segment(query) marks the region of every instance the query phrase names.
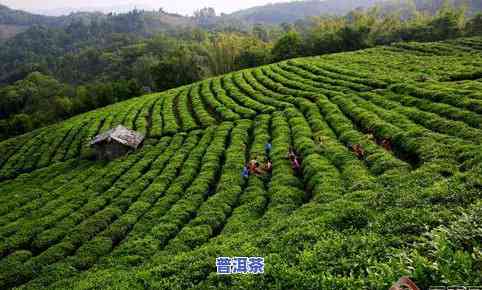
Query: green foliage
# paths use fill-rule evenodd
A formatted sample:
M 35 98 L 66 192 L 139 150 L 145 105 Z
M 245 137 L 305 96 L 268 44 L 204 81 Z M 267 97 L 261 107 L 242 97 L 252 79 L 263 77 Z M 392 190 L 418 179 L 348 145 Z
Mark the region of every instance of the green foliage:
M 467 24 L 467 30 L 469 35 L 478 36 L 482 35 L 482 13 L 479 13 L 471 19 Z
M 24 79 L 19 81 L 12 85 L 0 89 L 0 116 L 3 120 L 5 129 L 2 133 L 1 138 L 5 138 L 25 133 L 42 126 L 53 123 L 71 116 L 94 108 L 103 106 L 129 98 L 139 94 L 139 89 L 134 85 L 129 86 L 129 84 L 121 81 L 110 84 L 92 84 L 87 87 L 80 87 L 75 92 L 71 86 L 60 83 L 52 77 L 44 75 L 38 72 L 33 72 Z
M 290 31 L 285 35 L 277 41 L 273 48 L 272 52 L 274 60 L 278 61 L 283 59 L 287 59 L 296 57 L 302 54 L 302 41 L 300 35 L 294 31 Z
M 0 143 L 0 289 L 90 289 L 95 287 L 145 289 L 209 288 L 260 289 L 282 288 L 305 289 L 387 289 L 402 276 L 409 276 L 423 289 L 436 284 L 480 284 L 481 253 L 482 141 L 479 107 L 481 83 L 476 77 L 479 71 L 481 39 L 475 37 L 425 44 L 413 43 L 283 62 L 220 76 L 158 93 L 145 95 L 101 108 Z M 113 161 L 95 160 L 89 142 L 93 137 L 119 124 L 134 128 L 147 136 L 143 146 Z M 217 275 L 215 260 L 221 256 L 260 256 L 265 258 L 265 273 L 261 275 Z M 60 89 L 64 86 L 40 74 L 35 74 L 17 90 L 27 98 L 27 92 L 43 92 L 43 86 Z M 271 159 L 272 170 L 244 173 L 244 166 L 254 158 L 263 166 Z M 52 99 L 52 108 L 69 107 L 65 94 L 56 94 Z M 293 167 L 288 156 L 291 148 L 302 165 L 299 170 Z M 80 87 L 74 93 L 83 96 L 89 93 L 88 87 Z M 447 81 L 449 76 L 460 80 Z

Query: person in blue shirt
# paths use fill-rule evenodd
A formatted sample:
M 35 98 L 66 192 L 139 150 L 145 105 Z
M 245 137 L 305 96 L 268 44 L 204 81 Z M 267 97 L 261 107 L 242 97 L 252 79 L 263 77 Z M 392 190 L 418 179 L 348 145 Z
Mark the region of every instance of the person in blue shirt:
M 249 176 L 249 172 L 248 167 L 246 164 L 243 169 L 243 170 L 242 174 L 244 178 L 248 178 Z
M 269 156 L 270 152 L 272 148 L 272 144 L 268 142 L 268 143 L 265 144 L 265 152 L 266 156 Z

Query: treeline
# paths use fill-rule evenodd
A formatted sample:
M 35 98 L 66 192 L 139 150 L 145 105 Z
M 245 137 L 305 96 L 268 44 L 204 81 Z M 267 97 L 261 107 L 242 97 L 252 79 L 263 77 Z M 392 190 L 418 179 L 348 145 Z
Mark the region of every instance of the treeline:
M 275 26 L 256 25 L 248 30 L 231 25 L 213 27 L 209 30 L 196 27 L 178 27 L 162 33 L 152 34 L 143 30 L 143 14 L 134 12 L 118 20 L 118 24 L 109 23 L 99 24 L 78 22 L 70 24 L 65 30 L 40 27 L 35 27 L 0 46 L 0 79 L 5 85 L 0 90 L 0 119 L 1 139 L 8 138 L 86 111 L 146 93 L 169 89 L 210 77 L 249 67 L 254 67 L 290 58 L 361 49 L 401 41 L 433 41 L 472 35 L 482 35 L 482 15 L 467 18 L 462 8 L 443 7 L 435 15 L 420 13 L 414 8 L 410 12 L 406 9 L 395 12 L 380 8 L 363 11 L 355 11 L 343 17 L 316 17 L 290 24 Z M 198 16 L 200 20 L 211 17 L 212 11 L 206 11 Z
M 416 10 L 414 5 L 411 11 L 401 10 L 394 12 L 389 12 L 379 7 L 365 11 L 353 11 L 346 16 L 333 18 L 321 17 L 312 18 L 308 21 L 301 21 L 287 28 L 288 32 L 275 43 L 272 54 L 274 60 L 279 60 L 302 56 L 307 56 L 362 49 L 380 45 L 387 45 L 397 42 L 407 41 L 430 42 L 466 36 L 482 35 L 482 14 L 478 14 L 473 17 L 467 18 L 465 8 L 455 8 L 449 5 L 443 5 L 435 15 L 422 13 Z
M 43 74 L 39 72 L 33 72 L 24 79 L 6 87 L 0 88 L 0 137 L 5 138 L 28 132 L 36 128 L 59 121 L 74 115 L 117 102 L 142 94 L 141 87 L 134 81 L 118 81 L 105 83 L 99 82 L 93 82 L 85 85 L 75 86 L 62 83 L 49 76 Z
M 482 10 L 482 2 L 479 0 L 386 0 L 382 1 L 376 0 L 306 0 L 304 1 L 284 1 L 257 7 L 250 8 L 232 13 L 221 18 L 225 20 L 231 20 L 236 19 L 247 24 L 263 23 L 264 24 L 272 24 L 293 23 L 311 16 L 328 15 L 340 16 L 345 15 L 351 11 L 357 9 L 368 9 L 378 5 L 385 11 L 404 10 L 414 8 L 419 11 L 433 15 L 444 5 L 450 5 L 458 8 L 467 7 L 467 15 L 473 15 Z

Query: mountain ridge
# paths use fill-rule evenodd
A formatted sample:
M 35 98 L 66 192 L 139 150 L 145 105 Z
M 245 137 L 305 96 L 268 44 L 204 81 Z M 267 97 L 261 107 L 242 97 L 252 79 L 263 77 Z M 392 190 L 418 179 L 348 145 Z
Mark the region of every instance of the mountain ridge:
M 357 9 L 368 9 L 379 5 L 389 11 L 395 11 L 399 9 L 410 9 L 414 8 L 429 13 L 436 13 L 444 4 L 443 0 L 428 1 L 424 0 L 403 0 L 399 1 L 389 0 L 307 0 L 303 1 L 284 2 L 257 6 L 217 16 L 211 15 L 206 20 L 196 23 L 194 17 L 165 12 L 161 9 L 157 11 L 153 10 L 134 10 L 128 13 L 137 12 L 144 13 L 149 21 L 159 21 L 167 25 L 189 25 L 193 26 L 200 25 L 210 26 L 227 22 L 239 25 L 251 25 L 255 24 L 276 25 L 284 23 L 290 23 L 316 16 L 341 16 Z M 77 12 L 59 16 L 47 16 L 11 9 L 4 5 L 0 5 L 0 25 L 21 26 L 44 25 L 51 27 L 64 27 L 76 21 L 90 21 L 103 19 L 113 13 L 89 12 Z M 472 0 L 450 0 L 449 3 L 458 7 L 468 4 L 468 14 L 472 15 L 482 11 L 482 3 Z M 4 39 L 16 34 L 16 30 L 3 31 Z M 114 13 L 114 15 L 122 15 L 127 13 Z

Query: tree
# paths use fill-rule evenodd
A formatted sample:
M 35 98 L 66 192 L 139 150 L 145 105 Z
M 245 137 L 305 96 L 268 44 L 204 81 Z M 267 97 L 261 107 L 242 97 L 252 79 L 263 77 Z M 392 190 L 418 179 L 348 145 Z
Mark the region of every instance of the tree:
M 113 87 L 111 83 L 98 83 L 94 86 L 94 90 L 96 95 L 96 107 L 102 107 L 111 104 L 115 101 Z
M 159 62 L 152 70 L 153 75 L 157 90 L 165 90 L 197 81 L 202 79 L 202 69 L 200 65 L 200 59 L 192 50 L 192 48 L 184 44 L 181 44 L 166 56 L 159 60 Z
M 342 50 L 356 50 L 371 46 L 368 42 L 368 36 L 370 32 L 370 28 L 364 25 L 360 26 L 349 25 L 342 28 L 339 33 L 342 43 Z
M 53 103 L 53 111 L 56 117 L 58 117 L 62 119 L 67 117 L 71 115 L 73 111 L 73 103 L 70 99 L 70 98 L 63 96 L 58 96 L 54 98 Z
M 159 59 L 153 55 L 143 55 L 135 61 L 132 67 L 133 76 L 141 86 L 152 88 L 154 87 L 154 78 L 152 74 L 153 68 L 159 64 Z
M 89 92 L 87 87 L 82 85 L 77 87 L 76 92 L 76 96 L 75 100 L 77 104 L 76 107 L 78 107 L 78 111 L 77 112 L 88 110 L 90 108 L 94 108 L 94 100 L 89 96 Z
M 287 33 L 280 39 L 276 42 L 271 52 L 274 60 L 279 61 L 285 59 L 293 58 L 302 55 L 302 41 L 300 35 L 296 32 L 292 30 Z
M 261 40 L 265 42 L 268 42 L 269 40 L 269 33 L 266 27 L 258 24 L 254 26 L 252 32 L 254 36 Z
M 20 96 L 18 92 L 14 86 L 8 86 L 0 91 L 0 118 L 5 118 L 14 113 L 21 111 L 25 101 L 22 96 Z
M 194 18 L 197 24 L 201 25 L 202 26 L 206 26 L 212 23 L 213 19 L 216 17 L 216 13 L 214 9 L 210 7 L 207 7 L 202 9 L 194 11 Z
M 270 59 L 270 51 L 267 47 L 261 46 L 255 46 L 242 51 L 236 58 L 236 63 L 239 68 L 247 68 L 260 66 L 269 63 Z
M 0 139 L 2 140 L 8 138 L 11 134 L 9 125 L 8 120 L 4 119 L 0 119 Z
M 451 7 L 447 3 L 437 14 L 437 15 L 430 24 L 431 32 L 432 36 L 432 40 L 439 40 L 453 38 L 460 36 L 465 22 L 465 13 L 464 9 L 458 9 Z
M 341 18 L 323 17 L 319 17 L 314 19 L 313 17 L 311 27 L 308 31 L 304 46 L 309 54 L 316 55 L 340 51 L 342 50 L 342 41 L 339 32 L 342 27 L 346 26 L 346 19 Z
M 33 128 L 33 124 L 31 119 L 29 115 L 25 114 L 17 114 L 12 117 L 9 122 L 9 126 L 11 135 L 16 135 L 23 134 L 23 133 L 31 131 Z
M 207 64 L 210 75 L 218 75 L 226 73 L 235 70 L 236 66 L 236 59 L 239 55 L 244 44 L 244 38 L 237 34 L 233 33 L 222 33 L 212 39 L 209 43 L 205 44 L 204 54 L 207 59 Z
M 471 19 L 469 21 L 467 24 L 467 34 L 471 36 L 482 36 L 482 13 L 480 13 L 476 15 Z

